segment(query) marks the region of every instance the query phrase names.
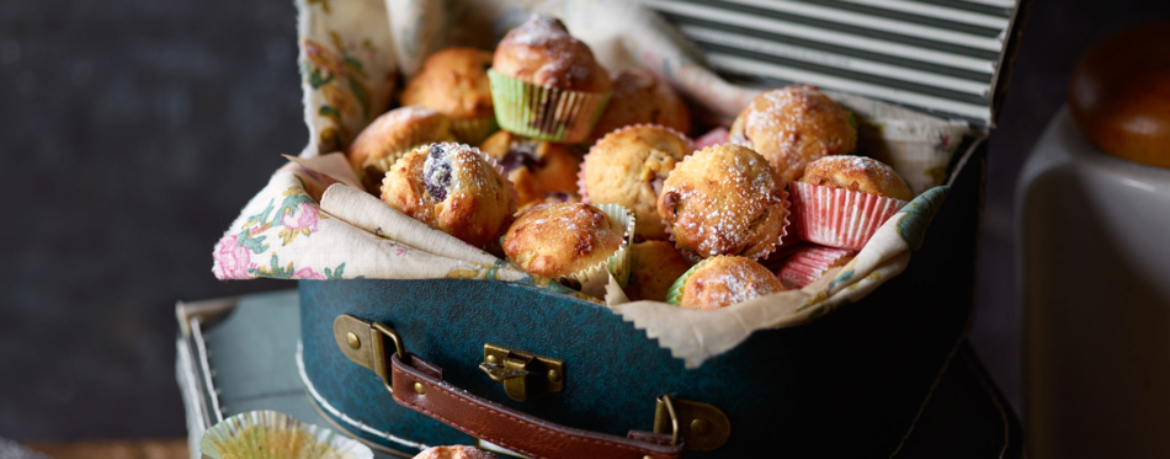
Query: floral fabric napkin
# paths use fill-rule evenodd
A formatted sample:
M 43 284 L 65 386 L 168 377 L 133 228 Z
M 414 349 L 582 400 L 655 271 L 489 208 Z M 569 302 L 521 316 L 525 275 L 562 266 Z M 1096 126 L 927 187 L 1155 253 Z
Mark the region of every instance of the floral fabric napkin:
M 362 190 L 340 151 L 375 117 L 387 110 L 399 70 L 408 77 L 428 54 L 449 45 L 489 46 L 534 10 L 562 17 L 572 33 L 590 44 L 601 63 L 613 71 L 638 65 L 652 69 L 701 106 L 709 118 L 728 122 L 759 90 L 731 85 L 702 66 L 701 60 L 662 19 L 630 0 L 581 1 L 452 0 L 448 2 L 419 2 L 408 0 L 298 0 L 301 76 L 310 141 L 303 152 L 271 177 L 268 184 L 248 203 L 214 248 L 213 272 L 219 279 L 420 279 L 453 278 L 515 282 L 583 297 L 550 280 L 526 274 L 508 263 L 401 214 Z M 891 105 L 846 94 L 830 94 L 871 127 L 861 130 L 861 144 L 881 153 L 921 195 L 887 222 L 851 263 L 801 290 L 778 293 L 712 312 L 692 311 L 656 302 L 629 302 L 612 280 L 604 302 L 691 368 L 742 343 L 753 330 L 797 325 L 829 312 L 844 303 L 857 300 L 903 270 L 949 188 L 938 186 L 945 177 L 945 167 L 968 127 Z

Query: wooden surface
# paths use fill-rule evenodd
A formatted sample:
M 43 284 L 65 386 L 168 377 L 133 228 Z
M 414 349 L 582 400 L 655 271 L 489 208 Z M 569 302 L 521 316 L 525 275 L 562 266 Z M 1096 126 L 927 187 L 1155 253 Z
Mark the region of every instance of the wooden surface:
M 54 444 L 25 444 L 27 448 L 55 459 L 84 459 L 95 458 L 118 459 L 189 459 L 188 441 L 184 439 L 148 440 L 111 440 Z

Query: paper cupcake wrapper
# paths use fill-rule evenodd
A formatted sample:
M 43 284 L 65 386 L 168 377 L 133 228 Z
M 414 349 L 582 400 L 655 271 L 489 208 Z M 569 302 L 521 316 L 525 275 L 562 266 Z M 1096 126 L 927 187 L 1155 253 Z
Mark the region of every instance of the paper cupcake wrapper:
M 826 271 L 843 259 L 850 258 L 856 255 L 857 251 L 828 247 L 815 246 L 802 248 L 791 255 L 778 272 L 778 278 L 789 288 L 802 288 L 814 282 L 824 275 Z
M 859 251 L 886 221 L 908 202 L 878 195 L 838 188 L 821 186 L 800 182 L 790 182 L 796 233 L 803 240 L 826 246 Z
M 452 120 L 451 129 L 453 134 L 458 142 L 472 145 L 478 145 L 489 136 L 498 130 L 499 127 L 494 116 L 485 117 L 483 118 L 458 120 Z
M 586 140 L 609 101 L 612 92 L 599 93 L 567 90 L 532 84 L 488 69 L 496 120 L 501 128 L 524 136 L 559 143 L 576 143 Z
M 608 259 L 593 266 L 567 275 L 562 278 L 575 285 L 579 285 L 582 293 L 599 298 L 604 298 L 610 273 L 622 287 L 626 287 L 632 269 L 630 252 L 629 248 L 634 235 L 636 220 L 633 212 L 620 205 L 612 204 L 601 204 L 596 207 L 611 218 L 615 220 L 625 229 L 621 245 Z
M 310 459 L 373 459 L 373 452 L 366 446 L 352 439 L 317 426 L 303 423 L 285 414 L 273 411 L 253 411 L 230 417 L 206 430 L 203 434 L 199 444 L 201 454 L 212 459 L 266 459 L 287 458 Z
M 670 286 L 667 292 L 665 302 L 672 305 L 681 305 L 681 301 L 683 297 L 684 293 L 685 284 L 688 278 L 695 272 L 707 264 L 710 259 L 704 259 L 691 267 Z

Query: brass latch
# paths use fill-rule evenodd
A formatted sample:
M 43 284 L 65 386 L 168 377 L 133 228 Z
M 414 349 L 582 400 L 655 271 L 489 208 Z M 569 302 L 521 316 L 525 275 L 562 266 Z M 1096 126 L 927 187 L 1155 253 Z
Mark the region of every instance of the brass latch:
M 708 451 L 716 449 L 726 443 L 730 435 L 730 423 L 726 415 L 718 408 L 709 404 L 670 397 L 668 394 L 658 397 L 653 432 L 672 435 L 672 444 L 677 444 L 680 439 L 684 440 L 688 449 L 699 451 Z
M 565 385 L 565 370 L 563 361 L 509 349 L 491 344 L 484 344 L 484 362 L 478 366 L 493 380 L 502 383 L 507 397 L 517 401 L 524 401 L 542 396 L 548 393 L 563 392 Z

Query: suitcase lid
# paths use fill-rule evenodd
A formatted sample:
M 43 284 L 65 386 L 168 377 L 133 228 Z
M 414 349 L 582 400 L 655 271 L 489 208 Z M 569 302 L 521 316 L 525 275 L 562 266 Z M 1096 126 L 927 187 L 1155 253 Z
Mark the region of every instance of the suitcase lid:
M 644 4 L 678 28 L 706 57 L 708 66 L 730 80 L 773 86 L 798 82 L 873 98 L 922 110 L 944 118 L 964 120 L 983 132 L 993 128 L 1001 107 L 1020 30 L 1022 12 L 1028 0 L 772 0 L 644 0 Z

